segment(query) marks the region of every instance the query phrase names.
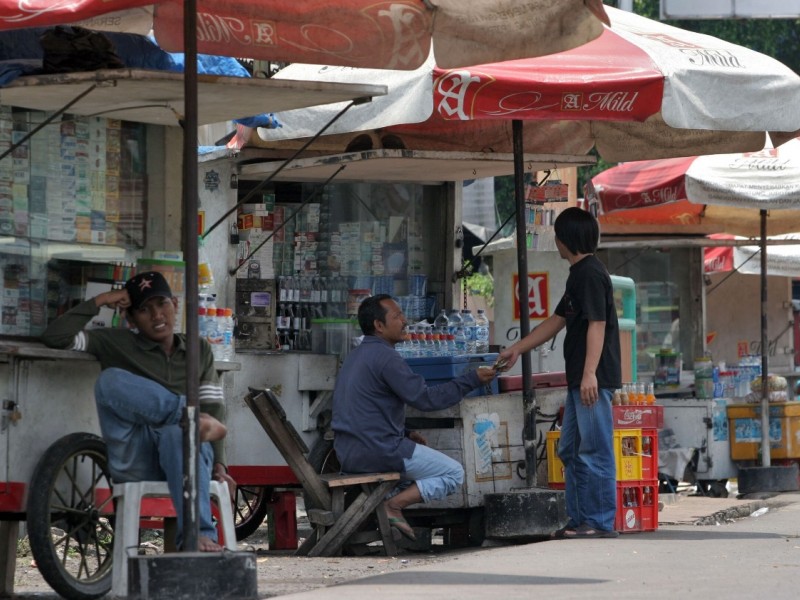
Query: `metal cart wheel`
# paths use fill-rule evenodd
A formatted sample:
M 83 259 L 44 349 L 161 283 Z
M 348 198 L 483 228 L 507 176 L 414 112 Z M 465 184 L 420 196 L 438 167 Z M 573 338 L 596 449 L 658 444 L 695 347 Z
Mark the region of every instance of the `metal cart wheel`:
M 268 511 L 268 504 L 272 494 L 272 488 L 265 486 L 257 486 L 237 485 L 236 492 L 235 529 L 237 541 L 241 541 L 254 533 L 264 521 Z
M 338 458 L 333 447 L 333 440 L 321 436 L 311 449 L 308 455 L 308 461 L 318 474 L 338 474 L 341 470 Z M 304 492 L 303 497 L 305 503 L 306 509 L 313 508 L 313 504 L 308 496 Z
M 62 597 L 72 600 L 89 600 L 105 595 L 111 589 L 113 545 L 113 509 L 111 476 L 108 470 L 106 445 L 98 436 L 87 433 L 74 433 L 61 438 L 48 448 L 38 463 L 31 481 L 27 504 L 27 525 L 32 554 L 44 579 Z

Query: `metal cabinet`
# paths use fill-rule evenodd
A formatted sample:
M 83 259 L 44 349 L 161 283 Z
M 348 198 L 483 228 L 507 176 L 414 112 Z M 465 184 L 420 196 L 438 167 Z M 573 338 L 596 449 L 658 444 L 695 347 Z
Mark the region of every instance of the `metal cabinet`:
M 659 399 L 658 403 L 664 405 L 664 425 L 659 435 L 659 456 L 661 464 L 666 453 L 675 450 L 690 448 L 696 451 L 695 457 L 690 461 L 687 471 L 701 484 L 708 484 L 737 477 L 737 468 L 730 457 L 730 441 L 728 429 L 727 406 L 733 400 L 725 398 L 704 399 L 687 398 L 683 399 Z M 668 474 L 677 479 L 682 479 L 681 474 Z

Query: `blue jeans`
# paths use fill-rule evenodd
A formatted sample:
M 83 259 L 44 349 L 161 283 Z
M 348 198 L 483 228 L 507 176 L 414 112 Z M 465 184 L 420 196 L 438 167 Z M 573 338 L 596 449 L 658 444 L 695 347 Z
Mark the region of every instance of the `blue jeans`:
M 398 492 L 415 481 L 423 501 L 428 502 L 442 499 L 455 492 L 464 480 L 464 468 L 459 462 L 436 450 L 424 445 L 417 444 L 411 458 L 403 460 L 405 470 L 401 477 L 401 482 L 394 493 Z
M 179 423 L 186 401 L 185 396 L 173 393 L 154 381 L 117 368 L 108 368 L 101 372 L 95 385 L 95 397 L 101 431 L 108 450 L 108 464 L 113 480 L 117 482 L 148 480 L 167 481 L 177 515 L 178 537 L 176 544 L 180 547 L 183 524 L 183 431 Z M 198 515 L 200 534 L 217 541 L 217 532 L 211 516 L 209 488 L 213 463 L 213 450 L 209 442 L 200 444 L 197 486 L 199 505 Z
M 581 403 L 579 388 L 572 388 L 568 390 L 563 419 L 558 454 L 564 464 L 566 507 L 570 527 L 585 524 L 593 528 L 613 531 L 616 511 L 616 470 L 613 443 L 613 422 L 611 404 L 613 390 L 600 389 L 598 401 L 590 408 Z

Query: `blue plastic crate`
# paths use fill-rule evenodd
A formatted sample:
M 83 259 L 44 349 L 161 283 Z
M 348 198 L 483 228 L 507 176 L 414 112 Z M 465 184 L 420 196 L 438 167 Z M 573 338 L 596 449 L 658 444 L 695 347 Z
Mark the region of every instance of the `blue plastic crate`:
M 445 383 L 460 375 L 477 368 L 482 365 L 492 365 L 497 359 L 498 353 L 437 357 L 417 357 L 405 359 L 413 372 L 423 376 L 429 386 Z M 499 393 L 498 382 L 496 377 L 491 383 L 470 392 L 467 396 L 472 397 Z

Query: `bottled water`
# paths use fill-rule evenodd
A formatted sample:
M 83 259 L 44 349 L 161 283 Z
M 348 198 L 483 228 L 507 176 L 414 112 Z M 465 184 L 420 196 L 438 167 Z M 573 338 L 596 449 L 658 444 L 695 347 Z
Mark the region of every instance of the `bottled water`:
M 478 309 L 477 315 L 475 319 L 476 323 L 476 348 L 475 352 L 479 354 L 489 353 L 489 321 L 485 313 L 484 309 Z
M 224 360 L 221 355 L 222 349 L 222 332 L 220 326 L 220 320 L 218 317 L 218 309 L 214 307 L 212 308 L 207 308 L 207 323 L 206 338 L 211 346 L 212 353 L 215 360 Z
M 477 330 L 476 320 L 469 309 L 464 309 L 461 313 L 462 322 L 466 339 L 467 349 L 466 354 L 476 354 L 476 328 Z
M 463 323 L 458 309 L 452 309 L 448 316 L 448 333 L 455 335 L 456 333 L 456 329 L 462 326 Z
M 448 320 L 447 311 L 443 309 L 437 316 L 434 321 L 434 327 L 436 331 L 441 334 L 448 332 Z
M 457 326 L 454 336 L 455 350 L 455 356 L 463 356 L 467 354 L 468 345 L 465 330 L 463 326 Z
M 233 313 L 231 308 L 225 308 L 223 315 L 220 320 L 222 328 L 222 341 L 221 360 L 228 361 L 232 361 L 235 355 L 234 348 L 234 337 L 233 339 L 234 326 Z
M 455 356 L 456 352 L 455 335 L 450 333 L 445 334 L 446 340 L 444 354 L 446 356 Z

